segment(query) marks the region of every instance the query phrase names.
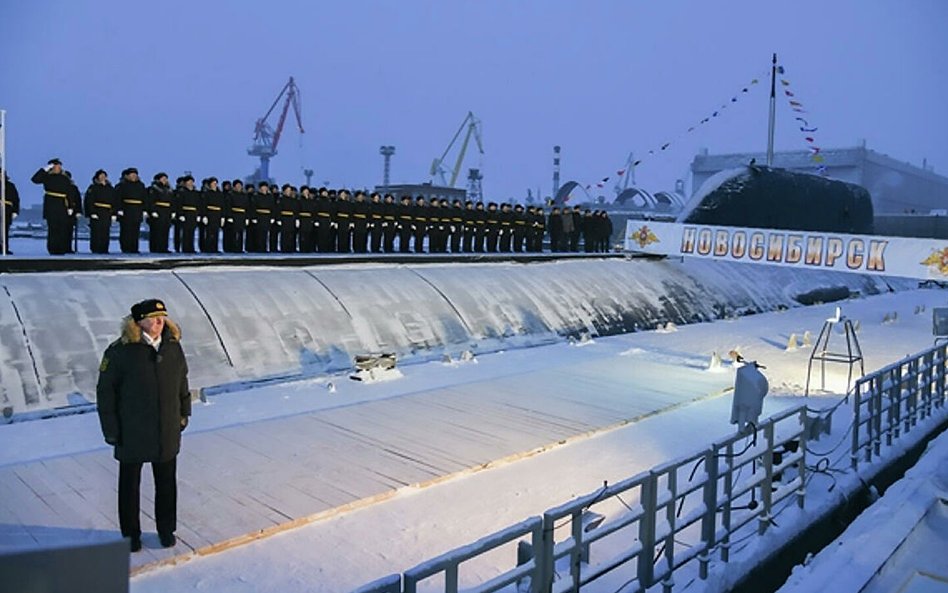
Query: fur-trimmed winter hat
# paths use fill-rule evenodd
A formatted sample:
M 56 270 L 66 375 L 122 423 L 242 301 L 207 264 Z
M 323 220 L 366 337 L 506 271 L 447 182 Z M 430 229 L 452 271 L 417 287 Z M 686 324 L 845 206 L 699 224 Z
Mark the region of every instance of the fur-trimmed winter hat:
M 145 318 L 161 316 L 167 316 L 167 311 L 163 302 L 158 299 L 148 299 L 135 304 L 131 308 L 131 315 L 134 321 L 140 321 Z

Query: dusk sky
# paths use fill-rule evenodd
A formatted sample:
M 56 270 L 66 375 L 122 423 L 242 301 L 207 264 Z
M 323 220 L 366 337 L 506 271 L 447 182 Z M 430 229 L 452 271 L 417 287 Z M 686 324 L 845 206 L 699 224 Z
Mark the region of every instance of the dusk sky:
M 644 160 L 636 171 L 637 184 L 650 190 L 672 189 L 676 178 L 687 178 L 691 158 L 704 146 L 713 153 L 765 150 L 770 54 L 776 52 L 796 98 L 803 104 L 817 145 L 828 148 L 853 146 L 865 140 L 869 148 L 918 165 L 926 157 L 939 173 L 948 174 L 948 34 L 948 3 L 942 0 L 773 2 L 492 0 L 469 1 L 351 0 L 346 2 L 208 1 L 31 0 L 6 2 L 0 24 L 0 107 L 7 110 L 8 168 L 26 203 L 38 203 L 41 191 L 28 178 L 51 157 L 60 157 L 84 190 L 97 167 L 106 169 L 115 183 L 122 167 L 137 166 L 147 184 L 156 171 L 232 178 L 250 175 L 257 161 L 246 154 L 255 124 L 291 75 L 302 90 L 303 136 L 290 118 L 270 173 L 280 182 L 304 183 L 303 167 L 315 169 L 314 185 L 369 187 L 382 182 L 381 144 L 393 145 L 392 182 L 422 182 L 469 110 L 483 122 L 484 156 L 470 150 L 460 179 L 472 165 L 481 167 L 486 200 L 524 199 L 528 188 L 550 195 L 553 145 L 562 145 L 562 179 L 587 183 L 613 176 L 602 192 L 611 199 L 615 174 L 631 152 Z M 806 144 L 785 97 L 778 102 L 777 149 L 804 149 Z M 690 134 L 683 132 L 724 104 L 729 107 Z M 761 83 L 741 93 L 754 77 Z M 667 150 L 647 155 L 672 140 Z

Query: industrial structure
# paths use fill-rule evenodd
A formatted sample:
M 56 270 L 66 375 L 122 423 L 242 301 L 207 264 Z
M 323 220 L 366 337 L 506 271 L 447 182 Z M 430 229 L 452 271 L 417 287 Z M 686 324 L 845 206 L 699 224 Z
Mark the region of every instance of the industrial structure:
M 454 188 L 456 184 L 471 139 L 474 138 L 480 155 L 484 154 L 482 139 L 481 123 L 470 110 L 440 157 L 433 160 L 429 173 L 433 182 L 436 176 L 440 180 L 441 186 Z M 453 169 L 448 170 L 444 165 L 444 161 L 466 128 L 466 132 L 459 149 Z M 482 176 L 477 168 L 476 182 L 479 189 Z M 445 176 L 450 173 L 450 178 Z M 473 177 L 469 174 L 469 180 Z
M 304 133 L 301 117 L 301 107 L 300 90 L 291 76 L 262 118 L 257 119 L 255 126 L 253 144 L 248 150 L 248 154 L 260 158 L 260 164 L 258 168 L 249 180 L 255 183 L 262 181 L 270 182 L 269 167 L 270 159 L 277 154 L 277 149 L 283 130 L 290 106 L 292 105 L 300 134 Z M 275 130 L 270 125 L 267 120 L 281 100 L 286 95 L 280 117 Z
M 395 153 L 395 146 L 387 145 L 380 146 L 380 153 L 383 157 L 384 162 L 383 169 L 383 186 L 390 186 L 390 164 L 391 158 Z

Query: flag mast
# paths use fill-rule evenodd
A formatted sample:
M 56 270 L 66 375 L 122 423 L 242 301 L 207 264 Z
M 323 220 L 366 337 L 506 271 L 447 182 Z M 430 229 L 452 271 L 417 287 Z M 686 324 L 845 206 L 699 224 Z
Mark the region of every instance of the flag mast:
M 769 117 L 766 163 L 768 167 L 773 167 L 774 147 L 775 111 L 775 86 L 776 66 L 777 60 L 776 53 L 774 53 L 772 59 L 771 85 L 770 94 Z

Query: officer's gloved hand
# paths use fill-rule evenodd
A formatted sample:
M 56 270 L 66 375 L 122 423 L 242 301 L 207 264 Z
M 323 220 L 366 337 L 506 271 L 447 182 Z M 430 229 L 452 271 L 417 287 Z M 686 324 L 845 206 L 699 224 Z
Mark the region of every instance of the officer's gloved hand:
M 184 222 L 186 220 L 185 216 L 181 215 L 183 216 L 179 216 L 178 219 L 180 222 Z
M 18 215 L 19 214 L 15 212 L 13 213 L 12 214 L 11 220 L 16 218 Z
M 204 225 L 208 224 L 208 218 L 207 216 L 203 216 L 201 220 Z
M 69 208 L 71 209 L 67 209 L 67 215 L 72 216 L 74 213 L 73 209 Z
M 333 229 L 337 229 L 338 228 L 338 224 L 336 222 L 332 222 L 331 224 L 331 228 Z
M 276 223 L 277 226 L 282 226 L 282 220 L 277 220 Z
M 47 165 L 43 167 L 43 170 L 47 172 L 48 172 L 52 169 L 54 165 L 52 164 L 47 164 Z
M 246 219 L 245 222 L 245 226 L 249 226 L 251 222 L 251 219 Z M 252 222 L 255 223 L 256 223 L 256 220 L 253 220 Z
M 116 213 L 116 214 L 119 218 L 123 217 L 124 213 L 122 210 L 118 210 Z
M 257 224 L 258 220 L 257 222 L 257 219 L 253 219 L 251 222 L 254 224 Z
M 152 212 L 151 215 L 152 218 L 157 218 L 159 217 L 159 213 L 157 212 Z
M 189 421 L 189 417 L 187 416 L 182 416 L 180 420 L 180 431 L 182 432 L 187 428 Z
M 301 221 L 297 220 L 295 222 L 295 227 L 298 228 L 300 227 L 300 222 Z
M 225 220 L 229 223 L 233 223 L 234 221 L 234 219 L 232 218 L 228 218 Z
M 80 212 L 76 212 L 75 214 L 75 218 L 78 219 L 81 217 L 81 213 Z
M 270 220 L 270 224 L 273 224 L 275 221 L 276 220 L 271 218 Z
M 99 216 L 96 214 L 94 213 L 90 215 L 90 217 L 91 219 L 98 220 Z

